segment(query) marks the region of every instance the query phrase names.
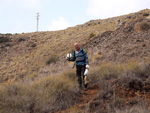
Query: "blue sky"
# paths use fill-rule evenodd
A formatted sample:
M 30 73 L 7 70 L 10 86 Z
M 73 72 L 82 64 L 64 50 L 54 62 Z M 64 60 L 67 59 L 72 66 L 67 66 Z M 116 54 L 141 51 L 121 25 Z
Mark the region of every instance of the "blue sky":
M 0 33 L 20 33 L 35 32 L 36 30 L 36 23 L 37 25 L 36 14 L 38 13 L 40 14 L 39 19 L 39 31 L 52 31 L 65 29 L 68 27 L 76 26 L 77 25 L 82 24 L 88 21 L 98 19 L 103 19 L 126 14 L 142 10 L 147 8 L 150 9 L 150 0 L 0 0 Z

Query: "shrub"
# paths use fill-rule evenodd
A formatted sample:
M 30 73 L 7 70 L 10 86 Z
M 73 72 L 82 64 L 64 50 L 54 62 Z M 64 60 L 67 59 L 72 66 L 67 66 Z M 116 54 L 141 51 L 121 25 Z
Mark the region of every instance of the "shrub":
M 0 37 L 0 43 L 9 42 L 9 38 L 5 37 Z
M 148 31 L 150 27 L 150 26 L 149 22 L 148 22 L 144 20 L 135 24 L 134 29 L 139 32 Z
M 17 112 L 22 113 L 27 113 L 32 112 L 32 108 L 34 103 L 34 96 L 35 96 L 32 92 L 32 90 L 30 86 L 30 90 L 26 87 L 19 83 L 10 83 L 0 88 L 0 97 L 1 95 L 0 102 L 0 112 L 3 113 L 19 113 Z
M 38 82 L 33 86 L 36 87 L 37 95 L 36 104 L 34 108 L 34 111 L 37 112 L 54 112 L 60 110 L 61 110 L 68 107 L 68 106 L 73 105 L 78 101 L 78 98 L 77 98 L 79 94 L 78 91 L 77 83 L 76 83 L 72 81 L 68 78 L 67 77 L 55 76 L 50 76 Z
M 20 38 L 19 37 L 18 42 L 25 41 L 25 39 L 24 38 Z
M 147 13 L 143 13 L 143 16 L 149 16 L 149 14 Z
M 94 33 L 90 33 L 89 38 L 90 39 L 94 37 L 96 35 Z
M 13 34 L 10 33 L 6 33 L 5 35 L 9 36 Z
M 136 73 L 136 74 L 140 72 L 140 63 L 137 61 L 131 61 L 123 65 L 124 71 L 123 73 L 126 74 L 132 74 L 132 75 Z
M 143 107 L 138 105 L 137 105 L 135 106 L 134 106 L 130 108 L 121 109 L 117 109 L 116 108 L 115 113 L 149 113 L 150 111 Z
M 69 70 L 65 71 L 62 75 L 65 77 L 69 78 L 70 80 L 75 82 L 77 78 L 76 75 L 75 70 Z
M 101 64 L 101 66 L 98 66 L 90 69 L 89 74 L 92 82 L 95 82 L 93 83 L 100 81 L 102 78 L 109 79 L 115 78 L 122 73 L 123 68 L 122 65 L 116 65 L 112 63 L 108 63 L 104 64 Z
M 96 62 L 101 59 L 102 56 L 100 54 L 96 54 L 92 59 L 95 63 Z
M 113 109 L 117 108 L 118 109 L 125 108 L 126 103 L 126 99 L 118 97 L 116 98 L 115 99 L 115 100 L 110 103 L 110 107 Z
M 114 93 L 113 89 L 110 85 L 108 88 L 110 89 L 103 89 L 99 94 L 99 98 L 105 100 L 111 99 Z
M 77 81 L 70 79 L 71 78 L 69 74 L 69 72 L 66 72 L 68 73 L 64 75 L 64 74 L 56 76 L 49 76 L 32 83 L 33 84 L 23 84 L 20 82 L 14 83 L 14 82 L 4 85 L 0 87 L 0 113 L 35 113 L 56 112 L 56 111 L 64 109 L 78 102 L 79 92 L 78 85 Z
M 38 73 L 36 72 L 34 72 L 28 76 L 29 79 L 33 79 L 38 76 Z
M 36 47 L 36 44 L 33 42 L 31 42 L 27 44 L 27 47 Z
M 104 111 L 105 105 L 104 104 L 103 101 L 98 101 L 98 100 L 96 101 L 89 102 L 89 105 L 88 105 L 88 110 L 87 110 L 89 113 L 92 113 L 96 111 L 99 111 L 100 113 L 102 113 L 102 111 Z M 104 113 L 105 113 L 105 112 Z
M 52 63 L 56 63 L 59 59 L 59 57 L 57 55 L 53 54 L 46 60 L 46 65 L 48 65 Z

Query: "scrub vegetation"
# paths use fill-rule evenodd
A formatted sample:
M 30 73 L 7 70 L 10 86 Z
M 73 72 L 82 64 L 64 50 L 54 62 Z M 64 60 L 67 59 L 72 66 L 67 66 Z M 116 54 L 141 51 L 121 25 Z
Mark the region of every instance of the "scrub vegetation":
M 106 113 L 149 113 L 150 97 L 149 91 L 150 91 L 150 49 L 150 25 L 149 8 L 135 13 L 101 20 L 92 20 L 83 24 L 68 28 L 64 30 L 56 31 L 50 31 L 30 33 L 14 34 L 0 34 L 0 88 L 0 113 L 47 113 L 60 112 L 65 113 L 69 112 Z M 77 42 L 87 51 L 90 67 L 88 76 L 90 81 L 87 92 L 78 88 L 77 78 L 75 74 L 75 69 L 73 67 L 74 63 L 66 61 L 66 57 L 67 53 L 74 50 L 73 43 Z

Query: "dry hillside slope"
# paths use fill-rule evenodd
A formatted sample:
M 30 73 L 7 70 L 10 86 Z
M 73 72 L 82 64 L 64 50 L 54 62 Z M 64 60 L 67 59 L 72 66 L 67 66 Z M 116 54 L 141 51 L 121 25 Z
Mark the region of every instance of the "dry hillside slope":
M 1 34 L 0 49 L 0 58 L 1 56 L 0 64 L 1 62 L 0 69 L 1 81 L 4 81 L 12 79 L 13 80 L 24 79 L 22 78 L 28 79 L 33 78 L 39 76 L 42 69 L 46 70 L 48 65 L 51 64 L 51 59 L 53 63 L 58 62 L 62 62 L 66 54 L 73 49 L 73 43 L 78 41 L 81 45 L 85 45 L 85 49 L 89 52 L 89 59 L 92 64 L 93 55 L 101 54 L 102 58 L 101 59 L 105 61 L 122 61 L 127 60 L 132 58 L 136 58 L 140 59 L 145 57 L 149 55 L 149 30 L 149 9 L 143 10 L 139 12 L 117 17 L 101 20 L 93 20 L 81 25 L 65 29 L 65 30 L 50 32 L 26 33 L 10 35 L 12 34 Z M 7 40 L 3 40 L 4 37 Z M 55 71 L 54 69 L 51 71 Z M 54 58 L 51 57 L 56 57 Z
M 123 24 L 117 29 L 113 31 L 107 31 L 96 37 L 92 39 L 88 42 L 85 45 L 86 48 L 90 50 L 90 49 L 94 49 L 98 51 L 96 52 L 102 55 L 101 61 L 123 62 L 127 62 L 125 61 L 136 59 L 140 61 L 144 60 L 147 56 L 148 58 L 150 54 L 150 20 L 147 18 L 140 15 L 144 15 L 140 13 L 138 13 L 133 16 L 133 17 L 131 16 L 125 17 L 133 20 L 129 21 L 123 22 Z M 120 21 L 119 19 L 118 21 Z
M 27 33 L 17 34 L 17 33 L 12 35 L 10 34 L 0 34 L 1 39 L 0 44 L 0 58 L 1 56 L 0 64 L 1 62 L 0 69 L 1 81 L 4 81 L 12 79 L 13 80 L 21 79 L 26 78 L 24 79 L 29 79 L 35 76 L 38 76 L 40 72 L 40 69 L 45 68 L 47 68 L 51 62 L 50 58 L 51 59 L 52 59 L 55 64 L 56 60 L 58 62 L 64 60 L 64 55 L 73 49 L 73 46 L 72 46 L 74 42 L 79 42 L 81 45 L 85 43 L 89 40 L 90 36 L 90 34 L 93 34 L 93 36 L 96 36 L 100 34 L 106 30 L 114 30 L 116 26 L 116 19 L 107 19 L 105 20 L 96 20 L 90 21 L 82 25 L 75 26 L 75 27 L 68 28 L 64 30 L 50 32 L 52 31 L 43 32 Z M 55 59 L 52 58 L 54 55 Z
M 0 112 L 10 113 L 46 113 L 61 112 L 98 113 L 150 113 L 150 97 L 149 93 L 150 89 L 150 70 L 149 72 L 150 64 L 150 12 L 149 8 L 144 10 L 131 14 L 100 20 L 92 20 L 84 24 L 58 31 L 53 31 L 17 34 L 0 34 L 0 88 Z M 74 48 L 73 46 L 74 42 L 79 42 L 83 48 L 87 51 L 90 65 L 89 77 L 91 81 L 88 88 L 88 91 L 81 90 L 79 89 L 75 74 L 75 69 L 72 69 L 73 63 L 65 62 L 65 57 L 68 52 L 72 52 Z

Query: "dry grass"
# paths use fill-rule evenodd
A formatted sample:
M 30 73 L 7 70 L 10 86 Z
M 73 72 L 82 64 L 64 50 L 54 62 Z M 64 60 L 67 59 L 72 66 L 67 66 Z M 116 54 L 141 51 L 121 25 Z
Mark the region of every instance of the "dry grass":
M 59 60 L 59 57 L 57 55 L 53 54 L 51 55 L 50 56 L 47 60 L 46 63 L 46 65 L 48 65 L 52 63 L 56 64 L 55 63 Z
M 0 91 L 0 97 L 1 95 L 0 102 L 0 112 L 4 113 L 19 113 L 27 113 L 34 112 L 38 113 L 47 112 L 53 112 L 64 109 L 70 106 L 75 104 L 78 100 L 79 91 L 77 82 L 74 79 L 74 73 L 70 71 L 67 71 L 60 75 L 49 76 L 35 82 L 28 84 L 23 84 L 20 82 L 12 82 L 5 85 L 1 86 Z
M 2 112 L 9 113 L 9 112 L 13 113 L 17 112 L 24 113 L 37 112 L 35 113 L 48 112 L 54 112 L 70 107 L 70 106 L 75 104 L 78 102 L 78 98 L 80 94 L 78 87 L 77 79 L 75 74 L 75 70 L 68 70 L 59 75 L 53 75 L 45 77 L 34 82 L 30 83 L 15 82 L 11 82 L 1 86 L 0 91 L 0 97 L 1 95 L 0 104 L 0 112 Z M 89 77 L 90 77 L 92 81 L 91 83 L 95 83 L 103 80 L 110 80 L 119 78 L 122 76 L 130 73 L 130 75 L 138 75 L 142 73 L 145 74 L 149 73 L 148 68 L 149 70 L 149 65 L 145 63 L 145 67 L 144 64 L 133 61 L 125 64 L 122 64 L 106 63 L 96 67 L 90 68 L 89 73 Z M 99 99 L 105 99 L 103 100 L 113 99 L 116 90 L 113 89 L 114 84 L 108 84 L 107 82 L 102 86 L 100 96 L 99 94 Z M 122 112 L 120 108 L 120 106 L 124 108 L 125 101 L 124 98 L 117 97 L 117 94 L 116 97 L 112 104 L 111 102 L 110 104 L 110 108 L 109 109 L 118 111 L 118 110 Z M 96 101 L 93 103 L 89 104 L 89 109 L 94 106 L 97 105 L 95 106 L 101 105 L 101 101 Z M 128 79 L 128 82 L 122 81 L 123 84 L 127 83 L 126 86 L 132 81 L 137 81 L 139 76 L 134 76 L 138 78 L 134 80 Z M 36 73 L 30 76 L 32 77 L 30 78 L 34 78 L 34 76 L 37 76 Z M 115 106 L 115 110 L 114 108 L 113 106 Z M 143 69 L 140 68 L 143 67 Z
M 115 113 L 149 113 L 149 109 L 148 111 L 147 109 L 142 107 L 143 106 L 132 106 L 134 107 L 123 109 L 124 110 L 117 109 L 116 108 Z
M 89 40 L 97 35 L 93 34 L 95 33 L 90 33 L 89 38 Z
M 90 69 L 89 74 L 91 81 L 94 83 L 99 81 L 103 78 L 110 79 L 115 77 L 115 78 L 123 73 L 123 66 L 118 64 L 118 65 L 111 63 L 103 63 L 105 64 L 101 64 L 101 65 Z
M 93 84 L 94 83 L 99 81 L 103 78 L 106 79 L 110 79 L 115 78 L 126 75 L 135 75 L 139 76 L 138 75 L 140 76 L 142 73 L 142 75 L 146 75 L 150 74 L 149 67 L 149 63 L 147 62 L 143 63 L 145 62 L 142 63 L 135 60 L 131 61 L 130 61 L 126 63 L 121 64 L 109 63 L 101 63 L 100 66 L 91 67 L 89 71 L 89 76 Z
M 98 54 L 97 54 L 93 56 L 92 61 L 94 62 L 98 62 L 102 57 L 102 55 Z
M 31 111 L 32 111 L 32 107 L 34 103 L 34 100 L 35 94 L 33 94 L 32 89 L 30 86 L 27 87 L 23 85 L 20 83 L 10 83 L 0 88 L 1 91 L 0 92 L 1 99 L 0 100 L 0 112 L 2 113 L 6 112 L 4 113 L 11 113 L 9 112 L 13 113 L 17 112 L 28 113 Z M 29 87 L 31 88 L 29 91 Z

